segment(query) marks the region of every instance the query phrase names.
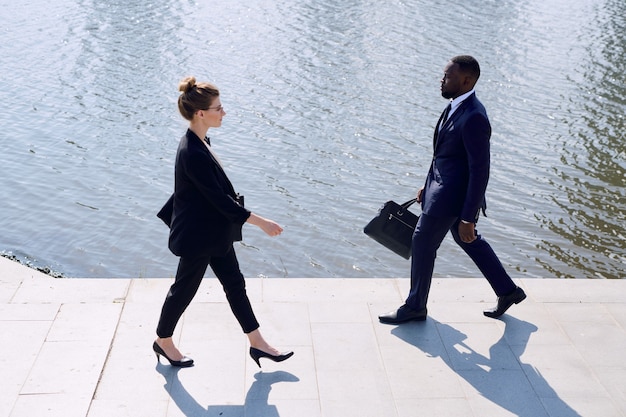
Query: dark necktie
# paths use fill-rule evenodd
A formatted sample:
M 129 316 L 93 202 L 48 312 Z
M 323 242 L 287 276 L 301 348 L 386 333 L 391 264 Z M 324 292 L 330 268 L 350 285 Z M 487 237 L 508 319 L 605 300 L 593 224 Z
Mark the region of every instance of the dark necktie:
M 451 109 L 451 102 L 444 110 L 440 121 L 439 128 L 440 130 L 443 125 L 444 125 L 447 120 L 449 113 Z
M 433 141 L 433 146 L 435 149 L 438 137 L 438 136 L 442 127 L 445 123 L 448 117 L 449 113 L 451 109 L 451 102 L 444 110 L 442 114 L 436 127 L 434 136 Z

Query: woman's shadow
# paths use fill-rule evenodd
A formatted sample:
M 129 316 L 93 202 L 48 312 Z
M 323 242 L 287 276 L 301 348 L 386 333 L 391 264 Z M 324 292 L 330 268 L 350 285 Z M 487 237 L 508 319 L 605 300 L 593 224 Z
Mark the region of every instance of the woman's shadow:
M 550 399 L 552 407 L 557 407 L 562 417 L 582 417 L 560 398 L 548 382 L 534 366 L 522 362 L 521 357 L 525 350 L 531 335 L 538 328 L 534 325 L 511 316 L 506 316 L 501 319 L 505 324 L 505 329 L 499 340 L 489 348 L 489 357 L 484 356 L 465 343 L 467 336 L 450 325 L 429 319 L 434 325 L 399 326 L 390 331 L 394 335 L 433 357 L 438 357 L 456 373 L 471 385 L 480 395 L 493 403 L 519 417 L 534 417 L 548 415 L 539 397 Z M 440 342 L 433 343 L 434 339 Z
M 204 407 L 184 388 L 178 376 L 180 368 L 163 365 L 159 363 L 156 367 L 157 372 L 163 375 L 166 381 L 164 387 L 176 405 L 186 417 L 243 417 L 247 415 L 253 415 L 257 417 L 281 417 L 276 406 L 268 403 L 272 384 L 280 382 L 296 382 L 300 380 L 290 372 L 278 371 L 268 373 L 260 372 L 254 375 L 255 380 L 248 390 L 245 401 L 243 405 L 211 405 Z

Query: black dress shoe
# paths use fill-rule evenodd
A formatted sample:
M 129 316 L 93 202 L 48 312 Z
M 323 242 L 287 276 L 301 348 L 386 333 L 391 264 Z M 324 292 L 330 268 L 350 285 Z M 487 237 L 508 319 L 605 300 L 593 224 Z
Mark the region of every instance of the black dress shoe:
M 260 358 L 267 358 L 275 362 L 281 362 L 293 356 L 294 352 L 292 351 L 284 352 L 277 355 L 273 355 L 256 348 L 250 347 L 249 351 L 250 355 L 260 368 L 261 367 L 260 362 Z
M 193 359 L 187 357 L 183 357 L 182 360 L 178 361 L 169 358 L 162 348 L 158 345 L 156 341 L 153 344 L 153 349 L 157 357 L 158 362 L 160 363 L 160 356 L 164 357 L 170 362 L 171 366 L 179 367 L 183 368 L 186 367 L 190 367 L 194 365 Z
M 493 309 L 484 311 L 484 315 L 491 318 L 497 318 L 503 315 L 513 304 L 517 304 L 524 300 L 526 296 L 525 292 L 518 286 L 513 292 L 505 296 L 498 297 L 497 306 Z
M 419 311 L 414 310 L 406 305 L 403 305 L 395 311 L 390 312 L 379 316 L 379 322 L 386 324 L 399 324 L 411 321 L 422 321 L 426 320 L 427 314 L 426 308 Z

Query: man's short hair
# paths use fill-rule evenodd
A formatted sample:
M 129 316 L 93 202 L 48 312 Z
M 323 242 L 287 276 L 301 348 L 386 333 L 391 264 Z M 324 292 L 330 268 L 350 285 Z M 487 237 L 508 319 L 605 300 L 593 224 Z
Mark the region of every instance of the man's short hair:
M 450 61 L 458 65 L 460 70 L 468 74 L 477 80 L 480 75 L 480 67 L 478 61 L 474 57 L 467 55 L 460 55 L 452 58 Z

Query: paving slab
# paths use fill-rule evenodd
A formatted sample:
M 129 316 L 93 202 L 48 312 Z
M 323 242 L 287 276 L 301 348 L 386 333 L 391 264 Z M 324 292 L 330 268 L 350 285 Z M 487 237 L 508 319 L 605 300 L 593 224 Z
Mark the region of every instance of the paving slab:
M 228 417 L 414 417 L 418 416 L 473 417 L 521 416 L 526 417 L 626 417 L 626 280 L 516 279 L 529 296 L 498 321 L 484 317 L 481 312 L 496 301 L 484 278 L 445 278 L 433 280 L 427 321 L 391 326 L 378 323 L 377 315 L 400 306 L 409 287 L 407 278 L 342 279 L 338 278 L 254 278 L 247 281 L 249 295 L 265 337 L 280 349 L 296 351 L 294 357 L 280 364 L 262 360 L 262 370 L 249 358 L 247 342 L 231 312 L 218 281 L 207 277 L 173 335 L 182 351 L 196 360 L 193 368 L 177 369 L 157 360 L 151 348 L 161 304 L 173 279 L 147 278 L 125 279 L 57 279 L 0 257 L 0 332 L 8 336 L 0 346 L 0 417 L 62 416 L 67 417 L 179 417 L 213 416 Z

